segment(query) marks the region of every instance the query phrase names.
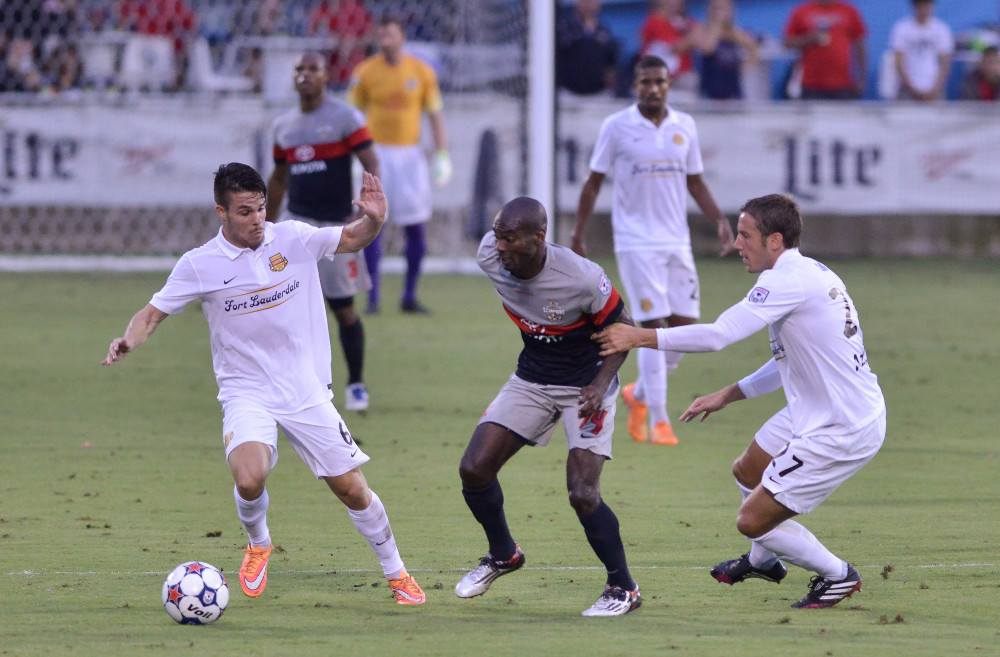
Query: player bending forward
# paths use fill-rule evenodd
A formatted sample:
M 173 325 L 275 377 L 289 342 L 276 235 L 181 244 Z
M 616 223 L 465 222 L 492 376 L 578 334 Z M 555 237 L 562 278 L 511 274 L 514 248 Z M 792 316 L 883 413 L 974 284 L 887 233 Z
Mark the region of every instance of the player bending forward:
M 359 467 L 370 458 L 360 450 L 332 402 L 331 351 L 325 310 L 317 266 L 319 259 L 359 251 L 372 241 L 383 225 L 387 204 L 378 178 L 365 171 L 359 199 L 352 201 L 360 210 L 348 225 L 318 228 L 299 221 L 266 223 L 266 186 L 258 172 L 246 165 L 233 163 L 221 166 L 215 174 L 214 193 L 221 229 L 213 240 L 182 255 L 162 289 L 132 318 L 123 336 L 112 340 L 104 365 L 111 365 L 144 343 L 167 316 L 181 312 L 187 303 L 198 300 L 208 323 L 214 368 L 223 412 L 223 438 L 227 459 L 235 481 L 234 494 L 238 514 L 250 540 L 239 574 L 242 591 L 249 597 L 259 597 L 265 589 L 272 543 L 266 520 L 269 498 L 264 482 L 277 460 L 277 427 L 281 428 L 297 453 L 347 507 L 351 520 L 376 552 L 398 604 L 423 604 L 426 595 L 404 568 L 383 504 L 367 483 Z
M 460 463 L 464 499 L 486 534 L 490 552 L 456 585 L 456 595 L 465 599 L 484 594 L 495 579 L 522 567 L 526 558 L 509 531 L 503 508 L 503 493 L 496 474 L 524 445 L 545 446 L 561 418 L 569 448 L 566 470 L 569 498 L 590 544 L 608 572 L 605 591 L 583 616 L 621 616 L 641 606 L 640 591 L 629 573 L 617 517 L 600 496 L 600 476 L 605 460 L 610 459 L 618 383 L 617 373 L 626 356 L 620 353 L 601 360 L 591 335 L 612 322 L 632 323 L 620 297 L 599 266 L 563 247 L 546 243 L 546 212 L 538 201 L 522 196 L 507 203 L 496 216 L 492 230 L 482 238 L 477 261 L 495 287 L 507 313 L 519 329 L 524 346 L 515 371 L 482 416 Z
M 639 346 L 681 352 L 717 351 L 768 327 L 773 358 L 754 373 L 715 393 L 696 399 L 680 418 L 684 421 L 706 417 L 734 402 L 783 388 L 789 404 L 766 422 L 734 465 L 733 472 L 744 497 L 737 519 L 737 529 L 752 541 L 752 550 L 738 558 L 720 563 L 710 570 L 712 577 L 730 585 L 752 577 L 779 583 L 787 573 L 781 559 L 817 573 L 812 579 L 806 596 L 791 606 L 797 608 L 827 608 L 861 590 L 862 580 L 856 569 L 824 547 L 810 531 L 791 518 L 812 511 L 879 451 L 886 433 L 886 411 L 882 392 L 868 363 L 857 311 L 841 279 L 824 265 L 799 253 L 798 245 L 803 221 L 793 200 L 776 194 L 752 199 L 741 208 L 735 244 L 749 272 L 761 274 L 744 300 L 725 311 L 714 323 L 663 329 L 638 329 L 617 324 L 595 336 L 607 357 Z

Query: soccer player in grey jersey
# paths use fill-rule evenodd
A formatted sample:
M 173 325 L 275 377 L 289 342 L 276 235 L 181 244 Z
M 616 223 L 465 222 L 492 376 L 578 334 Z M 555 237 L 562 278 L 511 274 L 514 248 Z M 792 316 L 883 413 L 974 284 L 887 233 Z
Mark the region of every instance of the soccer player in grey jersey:
M 325 58 L 317 52 L 307 52 L 297 60 L 294 70 L 295 87 L 299 95 L 299 107 L 280 115 L 273 123 L 273 155 L 275 167 L 267 183 L 267 219 L 277 221 L 282 203 L 287 195 L 287 219 L 298 219 L 317 226 L 347 224 L 352 216 L 352 154 L 357 157 L 365 170 L 375 176 L 379 175 L 378 159 L 368 129 L 360 112 L 345 103 L 328 97 L 325 91 L 329 76 Z M 323 259 L 319 263 L 322 292 L 338 324 L 340 340 L 348 370 L 348 383 L 343 407 L 352 411 L 366 411 L 369 404 L 368 391 L 363 381 L 364 343 L 363 325 L 353 305 L 355 292 L 368 290 L 371 285 L 363 254 L 352 254 L 335 260 Z
M 494 285 L 509 316 L 519 328 L 524 345 L 516 370 L 483 414 L 460 463 L 463 496 L 477 521 L 484 527 L 490 551 L 456 586 L 456 595 L 465 599 L 484 594 L 496 578 L 522 567 L 526 557 L 510 533 L 503 509 L 503 494 L 496 474 L 524 445 L 545 446 L 561 418 L 569 448 L 566 468 L 569 498 L 592 548 L 608 570 L 606 588 L 594 605 L 583 612 L 585 616 L 620 616 L 641 606 L 640 592 L 628 569 L 617 517 L 600 496 L 600 476 L 605 460 L 610 459 L 619 369 L 624 360 L 621 354 L 602 359 L 590 337 L 598 330 L 617 322 L 634 325 L 621 299 L 599 266 L 561 246 L 546 243 L 546 212 L 537 200 L 521 196 L 503 206 L 479 248 L 478 263 Z

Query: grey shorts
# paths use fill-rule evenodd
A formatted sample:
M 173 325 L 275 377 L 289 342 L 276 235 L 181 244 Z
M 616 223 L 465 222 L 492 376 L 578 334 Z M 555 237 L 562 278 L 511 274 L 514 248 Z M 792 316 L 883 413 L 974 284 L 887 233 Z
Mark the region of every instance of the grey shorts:
M 480 419 L 479 424 L 490 422 L 504 427 L 517 434 L 531 445 L 546 446 L 560 418 L 567 438 L 568 449 L 578 448 L 587 450 L 610 459 L 619 382 L 617 376 L 603 398 L 601 410 L 589 417 L 581 419 L 577 415 L 579 404 L 580 388 L 573 386 L 545 385 L 525 381 L 514 375 L 506 382 Z
M 325 298 L 332 299 L 349 298 L 360 292 L 366 292 L 371 289 L 371 280 L 362 251 L 355 253 L 339 253 L 333 258 L 323 258 L 318 261 L 318 269 L 322 292 Z M 307 217 L 299 216 L 287 211 L 281 220 L 298 220 L 314 226 L 322 226 L 331 224 L 320 223 Z
M 325 258 L 318 261 L 318 268 L 321 287 L 324 297 L 331 299 L 336 299 L 352 297 L 359 292 L 367 292 L 371 287 L 370 278 L 362 252 L 355 253 L 339 253 L 333 259 Z

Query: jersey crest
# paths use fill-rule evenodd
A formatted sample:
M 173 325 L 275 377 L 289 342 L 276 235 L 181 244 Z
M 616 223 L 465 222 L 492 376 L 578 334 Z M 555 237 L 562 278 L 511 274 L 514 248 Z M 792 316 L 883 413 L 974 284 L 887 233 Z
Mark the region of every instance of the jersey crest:
M 612 287 L 610 282 L 606 276 L 602 275 L 598 285 L 598 289 L 603 296 L 607 296 L 611 293 Z
M 566 311 L 558 305 L 557 300 L 549 299 L 547 305 L 543 307 L 542 312 L 550 322 L 557 322 L 562 320 Z
M 755 287 L 751 292 L 748 297 L 748 301 L 752 303 L 763 304 L 770 292 L 766 289 L 761 287 Z
M 279 252 L 269 258 L 269 265 L 271 270 L 276 272 L 280 272 L 287 266 L 288 260 L 283 256 Z

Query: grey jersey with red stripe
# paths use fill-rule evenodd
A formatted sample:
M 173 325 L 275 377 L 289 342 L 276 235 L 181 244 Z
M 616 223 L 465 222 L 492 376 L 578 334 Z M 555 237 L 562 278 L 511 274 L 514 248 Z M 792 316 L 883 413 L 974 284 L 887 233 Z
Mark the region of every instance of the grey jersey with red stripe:
M 554 385 L 586 386 L 594 379 L 601 361 L 596 343 L 591 340 L 591 335 L 616 319 L 624 309 L 624 304 L 600 266 L 559 245 L 547 244 L 546 260 L 541 273 L 529 280 L 518 279 L 505 270 L 499 260 L 494 233 L 490 231 L 482 238 L 477 257 L 479 266 L 491 280 L 502 300 L 505 310 L 520 330 L 524 346 L 518 358 L 517 376 L 529 382 Z
M 320 107 L 306 114 L 297 108 L 278 117 L 273 124 L 274 145 L 273 154 L 275 163 L 289 165 L 288 210 L 293 214 L 322 222 L 343 223 L 351 216 L 353 195 L 351 172 L 351 156 L 354 151 L 370 145 L 372 141 L 362 114 L 356 109 L 338 100 L 326 98 Z

